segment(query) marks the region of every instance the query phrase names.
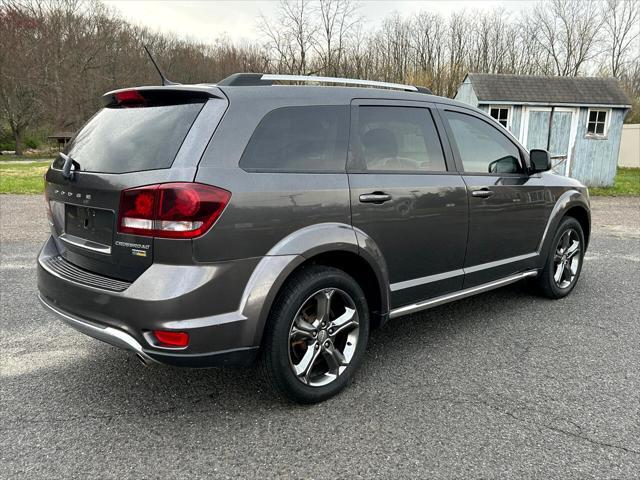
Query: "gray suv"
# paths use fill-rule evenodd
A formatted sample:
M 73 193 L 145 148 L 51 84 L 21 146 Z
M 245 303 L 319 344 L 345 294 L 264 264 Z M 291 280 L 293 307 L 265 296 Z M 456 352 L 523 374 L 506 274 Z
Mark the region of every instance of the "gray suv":
M 104 107 L 90 119 L 46 173 L 46 204 L 52 233 L 38 257 L 38 285 L 41 303 L 78 331 L 136 353 L 142 361 L 193 367 L 258 364 L 274 387 L 287 398 L 300 403 L 320 402 L 343 389 L 363 359 L 370 330 L 398 317 L 526 279 L 545 296 L 558 299 L 570 293 L 578 280 L 591 229 L 588 190 L 577 181 L 551 173 L 548 152 L 524 149 L 512 135 L 486 113 L 414 86 L 345 79 L 248 74 L 236 74 L 216 84 L 176 85 L 117 90 L 104 95 Z M 296 85 L 275 84 L 294 80 Z

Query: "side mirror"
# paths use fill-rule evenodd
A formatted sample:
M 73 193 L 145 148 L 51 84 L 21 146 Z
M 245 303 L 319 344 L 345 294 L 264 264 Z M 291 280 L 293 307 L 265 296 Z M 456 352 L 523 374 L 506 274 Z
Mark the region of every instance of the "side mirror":
M 517 173 L 521 171 L 519 161 L 514 156 L 508 155 L 492 162 L 488 166 L 488 173 Z
M 532 172 L 540 172 L 547 171 L 551 169 L 551 161 L 550 156 L 548 151 L 541 149 L 533 149 L 529 151 L 530 157 L 531 168 Z

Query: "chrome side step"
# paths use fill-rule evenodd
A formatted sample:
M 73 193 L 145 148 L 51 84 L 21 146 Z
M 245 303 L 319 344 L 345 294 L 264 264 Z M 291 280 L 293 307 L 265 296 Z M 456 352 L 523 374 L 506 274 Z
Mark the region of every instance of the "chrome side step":
M 391 310 L 389 318 L 395 318 L 431 308 L 464 298 L 468 297 L 494 289 L 516 282 L 528 277 L 534 277 L 538 274 L 537 270 L 531 270 L 520 273 L 484 284 L 472 287 L 448 294 L 437 297 L 417 303 L 401 307 Z

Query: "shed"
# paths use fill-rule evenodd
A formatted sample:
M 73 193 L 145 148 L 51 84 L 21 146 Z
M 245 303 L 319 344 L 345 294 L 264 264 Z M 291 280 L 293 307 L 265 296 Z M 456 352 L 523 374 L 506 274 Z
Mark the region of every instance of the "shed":
M 57 132 L 47 137 L 47 138 L 51 140 L 55 140 L 58 144 L 58 148 L 60 149 L 64 148 L 67 144 L 73 137 L 76 134 L 73 132 L 64 131 L 60 132 Z
M 623 121 L 631 103 L 615 78 L 593 77 L 567 77 L 469 73 L 457 91 L 455 99 L 479 108 L 487 112 L 514 135 L 527 149 L 538 148 L 547 149 L 553 157 L 554 169 L 557 173 L 573 177 L 590 186 L 611 186 L 614 181 L 619 152 Z

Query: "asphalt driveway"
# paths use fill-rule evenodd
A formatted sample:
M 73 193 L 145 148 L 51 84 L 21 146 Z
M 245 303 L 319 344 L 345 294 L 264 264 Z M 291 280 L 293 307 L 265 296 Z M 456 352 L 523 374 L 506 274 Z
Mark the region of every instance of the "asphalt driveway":
M 567 299 L 551 301 L 531 295 L 522 283 L 394 321 L 373 334 L 363 368 L 345 393 L 320 405 L 305 408 L 286 404 L 271 394 L 253 370 L 187 370 L 158 366 L 143 368 L 133 356 L 74 332 L 43 311 L 36 299 L 35 256 L 47 233 L 41 196 L 0 196 L 0 316 L 0 478 L 255 478 L 274 477 L 309 478 L 523 478 L 638 478 L 640 467 L 640 199 L 593 199 L 594 232 L 579 285 Z

